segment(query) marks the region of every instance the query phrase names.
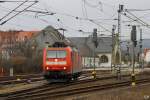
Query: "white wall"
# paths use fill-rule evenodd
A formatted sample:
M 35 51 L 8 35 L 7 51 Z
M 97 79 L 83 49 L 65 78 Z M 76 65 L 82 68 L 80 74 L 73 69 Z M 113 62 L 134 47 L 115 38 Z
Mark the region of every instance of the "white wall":
M 94 67 L 94 58 L 92 57 L 82 57 L 83 66 L 86 67 Z M 95 66 L 98 67 L 99 67 L 99 58 L 95 58 Z
M 111 53 L 101 53 L 103 54 L 98 54 L 99 58 L 100 57 L 103 55 L 107 56 L 108 58 L 108 63 L 101 63 L 101 65 L 99 66 L 104 67 L 111 67 Z
M 147 50 L 144 61 L 146 62 L 150 62 L 150 49 L 148 52 Z
M 95 59 L 95 66 L 98 67 L 111 67 L 111 53 L 104 53 L 102 54 L 98 54 L 99 57 Z M 93 67 L 94 67 L 94 58 L 92 57 L 82 57 L 83 68 L 84 67 L 88 67 L 86 68 Z M 108 63 L 102 63 L 100 62 L 100 58 L 103 54 L 104 55 L 108 57 Z

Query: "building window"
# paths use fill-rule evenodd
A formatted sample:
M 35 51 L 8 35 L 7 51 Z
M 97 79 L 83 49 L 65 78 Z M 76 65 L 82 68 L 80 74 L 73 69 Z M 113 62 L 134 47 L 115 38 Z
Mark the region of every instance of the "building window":
M 27 42 L 28 38 L 27 36 L 24 36 L 24 41 Z
M 101 61 L 101 63 L 108 63 L 108 57 L 106 55 L 102 55 L 100 59 Z

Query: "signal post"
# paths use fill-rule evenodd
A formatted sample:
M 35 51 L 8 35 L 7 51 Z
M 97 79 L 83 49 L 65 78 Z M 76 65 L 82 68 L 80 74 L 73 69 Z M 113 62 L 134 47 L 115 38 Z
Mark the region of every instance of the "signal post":
M 135 48 L 137 44 L 136 35 L 136 27 L 134 24 L 132 27 L 131 34 L 132 48 L 132 68 L 131 81 L 131 85 L 134 86 L 135 86 L 136 82 L 134 81 L 136 81 L 135 74 L 135 52 L 134 48 Z
M 95 49 L 96 49 L 98 45 L 97 36 L 97 29 L 95 29 L 97 28 L 93 29 L 93 40 L 92 41 L 94 45 L 93 55 L 94 59 L 94 68 L 92 74 L 93 78 L 96 79 L 96 73 L 95 66 L 96 68 L 95 63 L 95 55 L 96 57 L 95 53 Z

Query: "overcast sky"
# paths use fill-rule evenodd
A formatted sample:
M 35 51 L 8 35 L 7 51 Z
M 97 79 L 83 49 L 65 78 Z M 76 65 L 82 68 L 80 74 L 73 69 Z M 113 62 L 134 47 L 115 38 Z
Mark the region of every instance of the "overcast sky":
M 150 9 L 150 0 L 38 0 L 39 2 L 35 5 L 28 9 L 33 10 L 44 11 L 53 12 L 57 14 L 51 15 L 47 15 L 47 16 L 40 14 L 28 12 L 24 12 L 12 19 L 6 23 L 4 25 L 0 26 L 1 30 L 8 30 L 12 29 L 19 30 L 30 30 L 28 31 L 36 30 L 40 30 L 44 28 L 48 25 L 52 25 L 56 28 L 64 28 L 68 30 L 65 32 L 65 36 L 86 36 L 90 35 L 93 30 L 93 28 L 97 28 L 99 32 L 99 34 L 104 34 L 109 35 L 112 33 L 108 32 L 112 30 L 112 25 L 117 25 L 117 20 L 112 20 L 117 18 L 117 12 L 119 4 L 123 4 L 125 9 Z M 130 39 L 130 35 L 131 27 L 126 26 L 130 24 L 135 25 L 133 24 L 139 25 L 139 23 L 131 22 L 130 19 L 129 19 L 124 16 L 122 16 L 122 30 L 121 34 L 122 38 Z M 21 3 L 12 3 L 8 2 L 6 3 L 0 3 L 0 12 L 1 12 L 0 16 L 1 18 L 4 16 L 13 9 Z M 150 24 L 150 10 L 145 11 L 131 12 L 132 13 L 147 23 Z M 145 38 L 149 38 L 150 36 L 150 28 L 147 28 L 142 26 L 143 32 L 143 37 Z M 17 10 L 21 10 L 31 4 L 31 2 L 27 3 Z M 1 21 L 2 22 L 6 20 L 10 17 L 14 15 L 16 13 L 12 13 L 12 14 Z M 86 19 L 92 19 L 96 23 L 93 23 Z M 87 33 L 78 32 L 78 30 L 82 30 Z M 138 38 L 139 36 L 139 28 L 137 29 L 138 33 Z

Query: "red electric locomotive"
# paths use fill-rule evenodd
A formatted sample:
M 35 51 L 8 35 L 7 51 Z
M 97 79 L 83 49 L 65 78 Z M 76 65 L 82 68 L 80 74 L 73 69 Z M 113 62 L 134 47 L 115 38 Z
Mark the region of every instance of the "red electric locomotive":
M 81 57 L 78 51 L 75 47 L 65 46 L 67 45 L 63 46 L 59 46 L 57 45 L 58 46 L 47 47 L 49 48 L 44 48 L 43 53 L 43 68 L 44 76 L 47 80 L 52 81 L 54 82 L 68 80 L 66 81 L 73 79 L 77 79 L 80 75 L 82 70 L 82 66 Z

